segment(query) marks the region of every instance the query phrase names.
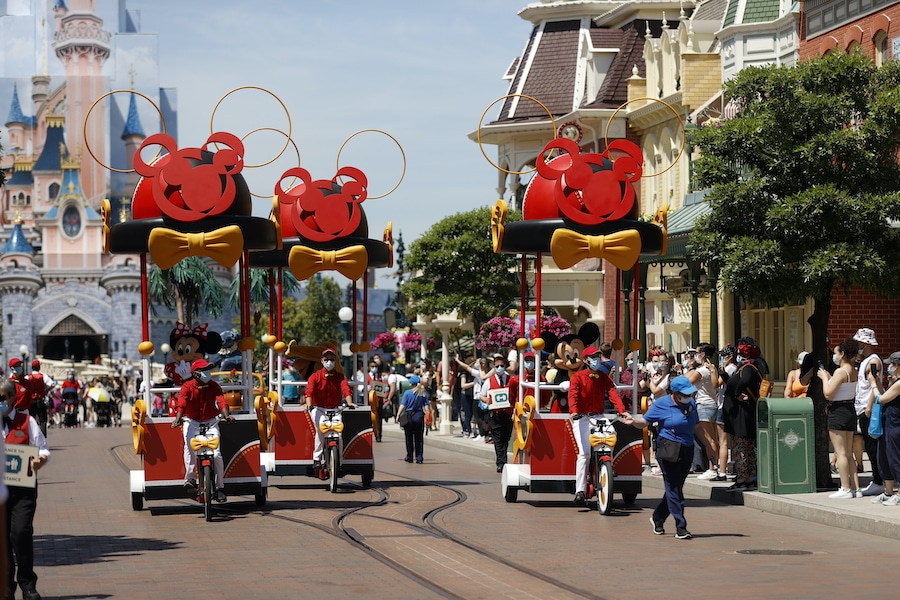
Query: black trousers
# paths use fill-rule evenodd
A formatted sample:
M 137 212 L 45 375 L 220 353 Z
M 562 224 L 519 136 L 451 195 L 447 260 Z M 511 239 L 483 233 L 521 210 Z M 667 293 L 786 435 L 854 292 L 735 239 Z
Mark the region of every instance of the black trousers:
M 36 508 L 37 489 L 8 486 L 9 495 L 6 507 L 6 523 L 9 536 L 8 555 L 8 595 L 14 593 L 16 586 L 16 581 L 23 590 L 35 590 L 37 578 L 34 568 L 33 522 Z
M 870 461 L 872 470 L 872 482 L 878 485 L 883 485 L 884 481 L 883 473 L 889 470 L 888 465 L 879 465 L 878 454 L 878 440 L 870 436 L 868 432 L 870 418 L 865 415 L 865 413 L 861 413 L 858 417 L 859 427 L 863 437 L 865 451 Z
M 498 469 L 507 463 L 508 444 L 512 433 L 512 415 L 502 410 L 491 411 L 488 418 L 490 426 L 490 430 L 496 455 L 496 462 Z

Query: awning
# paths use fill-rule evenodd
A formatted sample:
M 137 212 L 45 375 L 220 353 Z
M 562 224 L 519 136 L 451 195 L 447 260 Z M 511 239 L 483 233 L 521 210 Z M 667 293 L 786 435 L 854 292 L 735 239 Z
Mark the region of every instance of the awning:
M 699 217 L 709 214 L 711 210 L 709 203 L 705 201 L 705 197 L 711 190 L 707 189 L 685 195 L 684 206 L 671 212 L 668 217 L 668 235 L 667 250 L 664 256 L 640 256 L 640 264 L 686 262 L 686 247 L 689 241 L 690 234 L 693 230 L 695 222 Z

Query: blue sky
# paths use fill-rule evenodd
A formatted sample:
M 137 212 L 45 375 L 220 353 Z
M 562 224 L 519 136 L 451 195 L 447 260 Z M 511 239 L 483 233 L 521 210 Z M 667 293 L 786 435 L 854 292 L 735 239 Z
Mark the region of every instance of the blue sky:
M 232 0 L 128 0 L 129 9 L 139 11 L 141 31 L 159 34 L 159 85 L 178 89 L 180 145 L 201 146 L 210 132 L 210 114 L 220 97 L 239 86 L 258 86 L 271 90 L 287 105 L 302 164 L 317 179 L 330 179 L 334 174 L 339 147 L 350 135 L 362 129 L 385 129 L 402 144 L 407 160 L 405 178 L 394 194 L 364 202 L 372 238 L 379 238 L 388 220 L 393 222 L 395 240 L 401 232 L 407 246 L 440 218 L 495 202 L 498 174 L 466 136 L 475 129 L 484 108 L 507 91 L 508 82 L 501 78 L 513 59 L 522 52 L 532 26 L 515 14 L 527 3 L 523 0 L 456 0 L 441 3 L 421 0 L 345 0 L 341 1 L 271 0 L 252 2 Z M 371 132 L 354 137 L 341 152 L 341 166 L 354 165 L 368 174 L 370 195 L 380 195 L 395 185 L 404 166 L 400 152 L 390 139 Z M 243 90 L 230 95 L 216 112 L 214 128 L 242 135 L 261 126 L 287 130 L 287 118 L 278 102 L 261 91 Z M 244 172 L 253 192 L 269 195 L 278 176 L 297 161 L 292 148 L 271 166 Z M 270 160 L 285 142 L 282 135 L 262 130 L 246 139 L 247 161 L 252 164 Z M 379 275 L 378 287 L 393 287 L 393 282 Z M 489 156 L 497 156 L 494 147 L 486 147 Z M 269 200 L 254 200 L 268 207 Z M 488 116 L 496 115 L 499 102 Z

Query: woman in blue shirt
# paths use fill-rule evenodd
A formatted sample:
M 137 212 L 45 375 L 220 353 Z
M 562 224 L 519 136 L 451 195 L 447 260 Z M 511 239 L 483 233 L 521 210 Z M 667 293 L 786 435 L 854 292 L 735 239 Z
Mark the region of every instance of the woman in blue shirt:
M 419 464 L 423 463 L 423 453 L 425 418 L 424 411 L 428 403 L 428 395 L 418 375 L 413 375 L 408 379 L 412 387 L 405 391 L 401 399 L 397 417 L 399 419 L 404 412 L 408 413 L 410 418 L 409 422 L 404 428 L 406 447 L 405 462 L 412 462 L 415 454 L 415 462 Z
M 649 423 L 657 423 L 659 431 L 657 458 L 665 482 L 665 494 L 655 509 L 651 518 L 654 535 L 665 535 L 664 522 L 671 513 L 676 525 L 675 539 L 690 539 L 693 535 L 687 530 L 684 515 L 684 503 L 683 486 L 691 466 L 694 446 L 694 430 L 699 420 L 696 405 L 693 397 L 697 390 L 686 376 L 677 376 L 672 379 L 669 386 L 670 394 L 657 399 L 644 415 L 623 414 L 620 419 L 623 424 L 645 429 Z

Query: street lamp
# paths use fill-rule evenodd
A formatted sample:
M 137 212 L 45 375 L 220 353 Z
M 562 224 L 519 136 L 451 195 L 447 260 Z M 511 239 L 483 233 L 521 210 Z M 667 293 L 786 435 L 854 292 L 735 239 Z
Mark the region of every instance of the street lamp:
M 23 344 L 19 346 L 19 351 L 21 355 L 23 363 L 23 373 L 27 374 L 28 370 L 28 358 L 30 353 L 27 345 Z
M 342 341 L 340 351 L 345 373 L 349 380 L 352 375 L 351 371 L 352 365 L 349 357 L 352 357 L 353 353 L 350 351 L 350 347 L 352 339 L 350 332 L 350 323 L 354 317 L 354 313 L 351 307 L 344 306 L 339 309 L 338 314 L 342 327 Z
M 164 364 L 168 364 L 168 356 L 171 351 L 171 347 L 167 342 L 166 344 L 165 342 L 161 344 L 160 349 L 164 354 Z

